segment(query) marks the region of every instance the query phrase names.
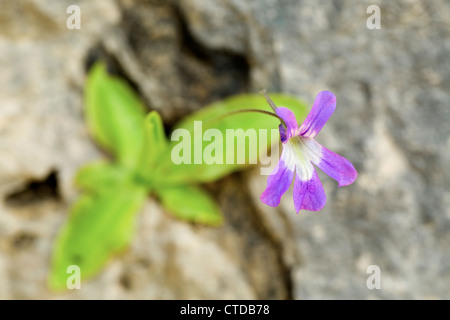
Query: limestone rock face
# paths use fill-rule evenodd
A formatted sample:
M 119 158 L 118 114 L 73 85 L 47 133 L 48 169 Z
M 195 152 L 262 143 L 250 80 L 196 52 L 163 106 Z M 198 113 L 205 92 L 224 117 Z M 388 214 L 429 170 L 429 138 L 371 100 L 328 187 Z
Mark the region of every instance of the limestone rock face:
M 369 30 L 366 25 L 370 1 L 218 0 L 116 0 L 80 1 L 46 0 L 1 1 L 0 24 L 0 233 L 0 299 L 28 298 L 207 299 L 336 299 L 387 299 L 450 298 L 450 173 L 448 164 L 450 160 L 450 3 L 444 0 L 426 1 L 376 1 L 381 10 L 381 29 Z M 82 284 L 82 289 L 58 293 L 48 291 L 46 284 L 53 241 L 78 193 L 73 184 L 73 176 L 81 165 L 103 155 L 88 135 L 83 117 L 83 87 L 87 70 L 95 59 L 105 59 L 112 69 L 132 83 L 150 109 L 160 111 L 167 126 L 207 104 L 236 93 L 257 92 L 264 88 L 297 95 L 311 104 L 319 90 L 330 90 L 337 96 L 337 109 L 317 138 L 320 143 L 350 160 L 360 174 L 353 185 L 338 189 L 335 181 L 319 172 L 327 197 L 327 206 L 318 213 L 294 212 L 291 189 L 275 210 L 258 201 L 267 179 L 257 168 L 233 175 L 206 186 L 221 206 L 226 221 L 223 227 L 211 228 L 184 223 L 173 218 L 150 197 L 139 216 L 135 237 L 129 249 L 108 264 L 98 276 Z M 66 28 L 67 8 L 74 3 L 81 8 L 81 30 Z M 366 284 L 370 265 L 377 265 L 381 273 L 381 289 L 369 290 Z

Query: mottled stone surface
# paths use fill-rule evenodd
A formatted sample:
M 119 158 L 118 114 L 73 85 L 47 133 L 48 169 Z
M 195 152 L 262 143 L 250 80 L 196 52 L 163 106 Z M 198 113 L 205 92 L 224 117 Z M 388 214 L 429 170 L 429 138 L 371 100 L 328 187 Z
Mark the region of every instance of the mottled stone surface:
M 105 0 L 99 1 L 24 0 L 0 2 L 0 170 L 0 299 L 28 298 L 249 299 L 257 298 L 280 299 L 347 299 L 450 298 L 450 170 L 450 59 L 450 3 L 446 1 L 372 1 L 220 0 L 209 1 Z M 360 173 L 356 184 L 338 189 L 336 182 L 319 172 L 327 197 L 327 206 L 319 213 L 293 211 L 292 190 L 286 194 L 279 208 L 273 209 L 262 204 L 258 198 L 267 180 L 256 169 L 232 175 L 205 187 L 215 196 L 224 212 L 226 224 L 216 229 L 179 222 L 162 210 L 154 199 L 149 199 L 137 222 L 135 239 L 129 249 L 106 266 L 100 275 L 83 283 L 81 290 L 54 294 L 45 287 L 53 240 L 67 215 L 67 210 L 78 194 L 72 183 L 74 174 L 79 166 L 102 155 L 87 133 L 83 118 L 83 85 L 87 68 L 97 57 L 106 59 L 113 69 L 134 85 L 150 109 L 158 110 L 169 127 L 186 114 L 218 99 L 240 92 L 257 92 L 263 88 L 297 95 L 311 104 L 319 90 L 332 90 L 337 98 L 337 109 L 317 138 L 320 143 L 349 159 Z M 82 13 L 81 30 L 68 30 L 66 7 L 78 3 Z M 366 8 L 373 3 L 381 7 L 381 30 L 368 30 Z M 366 285 L 369 265 L 380 266 L 382 286 L 380 290 L 369 290 Z

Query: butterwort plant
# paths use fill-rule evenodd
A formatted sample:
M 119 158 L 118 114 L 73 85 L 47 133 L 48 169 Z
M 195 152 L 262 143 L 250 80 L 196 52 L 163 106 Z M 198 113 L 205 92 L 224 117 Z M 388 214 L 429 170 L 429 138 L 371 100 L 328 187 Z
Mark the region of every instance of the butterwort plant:
M 215 200 L 200 184 L 215 181 L 235 171 L 240 170 L 255 162 L 248 150 L 243 150 L 247 156 L 244 164 L 238 162 L 219 164 L 174 164 L 171 158 L 171 151 L 178 142 L 169 140 L 161 117 L 157 111 L 147 112 L 143 103 L 134 90 L 123 79 L 109 74 L 104 63 L 97 63 L 89 70 L 85 87 L 84 116 L 91 137 L 107 156 L 81 167 L 75 176 L 75 183 L 81 193 L 71 208 L 68 216 L 55 241 L 48 286 L 54 289 L 65 289 L 69 267 L 75 265 L 80 268 L 82 280 L 96 275 L 113 256 L 126 249 L 133 237 L 138 215 L 148 197 L 152 196 L 169 215 L 185 221 L 210 226 L 220 226 L 223 221 L 223 217 Z M 173 127 L 174 131 L 179 128 L 189 130 L 193 157 L 197 138 L 194 131 L 196 121 L 202 121 L 204 130 L 214 128 L 224 135 L 227 129 L 253 130 L 257 133 L 269 129 L 268 133 L 277 128 L 277 121 L 264 115 L 271 110 L 261 95 L 245 95 L 235 96 L 213 103 L 185 117 Z M 308 111 L 306 105 L 295 97 L 279 94 L 271 94 L 272 99 L 281 105 L 287 105 L 298 119 L 303 119 Z M 266 145 L 258 144 L 257 157 L 279 141 L 279 134 L 268 137 Z M 260 110 L 258 114 L 241 111 L 248 108 Z M 202 151 L 209 145 L 204 144 Z
M 346 186 L 353 183 L 357 177 L 357 172 L 352 164 L 345 158 L 325 148 L 314 139 L 325 124 L 336 108 L 336 97 L 331 91 L 322 91 L 317 96 L 310 112 L 303 123 L 299 127 L 294 113 L 286 107 L 277 107 L 266 94 L 266 99 L 282 122 L 279 126 L 280 137 L 283 147 L 279 162 L 267 180 L 267 187 L 260 197 L 262 202 L 273 207 L 278 206 L 282 196 L 290 187 L 294 178 L 293 196 L 295 209 L 297 213 L 301 210 L 317 211 L 322 209 L 326 202 L 326 196 L 321 182 L 313 165 L 315 165 L 338 182 L 339 186 Z

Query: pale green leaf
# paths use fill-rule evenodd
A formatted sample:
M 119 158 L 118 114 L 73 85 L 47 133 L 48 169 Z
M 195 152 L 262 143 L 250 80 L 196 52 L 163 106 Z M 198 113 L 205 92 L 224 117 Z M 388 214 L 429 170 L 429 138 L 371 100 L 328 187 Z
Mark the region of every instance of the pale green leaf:
M 181 143 L 185 143 L 181 137 L 179 141 L 172 141 L 167 151 L 163 156 L 160 164 L 155 175 L 158 184 L 168 185 L 188 183 L 208 182 L 216 180 L 232 172 L 243 168 L 252 163 L 258 163 L 258 159 L 262 152 L 266 154 L 271 145 L 280 139 L 278 131 L 279 120 L 268 115 L 257 113 L 242 113 L 227 115 L 231 112 L 246 109 L 258 109 L 273 112 L 262 95 L 239 95 L 215 103 L 200 110 L 185 118 L 174 129 L 186 129 L 189 134 L 188 148 L 190 155 L 189 163 L 175 164 L 173 160 Z M 203 134 L 209 129 L 217 129 L 222 136 L 223 146 L 221 151 L 222 163 L 209 163 L 204 162 L 205 150 L 213 141 L 204 141 Z M 284 106 L 290 108 L 294 113 L 298 122 L 302 122 L 307 115 L 308 109 L 306 105 L 297 98 L 281 94 L 268 94 L 279 107 Z M 244 148 L 238 150 L 237 138 L 233 147 L 226 143 L 227 130 L 239 130 L 249 134 L 255 132 L 257 139 L 256 145 L 248 143 L 250 139 L 246 138 Z M 237 153 L 245 155 L 244 164 L 239 164 L 237 160 Z M 195 131 L 195 121 L 202 121 L 202 131 Z M 266 144 L 261 138 L 260 129 L 266 130 L 267 134 Z M 256 156 L 250 153 L 251 147 L 256 147 Z M 227 161 L 227 157 L 232 151 L 234 155 L 231 161 Z M 271 135 L 271 129 L 275 129 L 275 134 Z M 196 146 L 201 145 L 200 150 L 196 150 Z M 174 139 L 174 133 L 170 137 Z M 196 164 L 196 158 L 200 164 Z
M 65 288 L 68 277 L 67 268 L 72 265 L 80 267 L 82 279 L 88 278 L 94 275 L 101 269 L 111 256 L 123 250 L 130 243 L 135 224 L 135 217 L 146 196 L 146 190 L 132 185 L 124 185 L 123 187 L 112 190 L 106 190 L 93 194 L 87 194 L 80 197 L 71 210 L 68 220 L 58 236 L 55 244 L 49 281 L 50 288 L 61 289 Z
M 151 111 L 146 117 L 144 123 L 144 143 L 139 161 L 138 170 L 139 175 L 147 181 L 151 182 L 151 177 L 155 169 L 155 167 L 161 157 L 166 151 L 169 145 L 164 129 L 164 127 L 160 115 L 155 111 Z
M 90 133 L 99 144 L 114 155 L 119 163 L 131 168 L 135 169 L 141 151 L 143 140 L 143 121 L 145 113 L 141 102 L 132 89 L 126 82 L 121 79 L 109 75 L 104 64 L 96 63 L 91 69 L 88 75 L 85 91 L 85 114 Z
M 192 222 L 196 222 L 214 226 L 220 225 L 223 221 L 223 217 L 218 206 L 213 198 L 209 194 L 198 187 L 192 186 L 176 186 L 172 187 L 158 188 L 156 192 L 167 211 L 180 219 Z
M 95 161 L 97 162 L 90 163 L 80 168 L 75 177 L 75 182 L 76 186 L 85 191 L 92 192 L 96 192 L 107 189 L 116 189 L 121 185 L 132 182 L 133 176 L 129 170 L 122 166 L 104 161 Z

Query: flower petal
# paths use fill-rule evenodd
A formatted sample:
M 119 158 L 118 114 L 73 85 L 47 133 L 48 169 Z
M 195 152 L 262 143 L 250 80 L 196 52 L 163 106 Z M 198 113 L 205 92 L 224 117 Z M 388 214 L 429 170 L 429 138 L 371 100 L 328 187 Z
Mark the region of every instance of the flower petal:
M 282 196 L 289 188 L 292 182 L 294 174 L 294 171 L 289 169 L 283 159 L 283 153 L 276 167 L 268 178 L 267 183 L 267 187 L 265 191 L 261 194 L 260 198 L 262 202 L 270 206 L 275 207 L 279 205 Z
M 284 128 L 283 125 L 279 125 L 280 131 L 281 141 L 284 142 L 286 141 L 296 134 L 296 132 L 298 129 L 298 124 L 294 114 L 290 109 L 283 107 L 278 107 L 276 110 L 276 114 L 283 119 L 287 126 L 287 128 Z
M 282 143 L 286 142 L 289 138 L 287 136 L 287 129 L 282 125 L 284 124 L 280 124 L 279 127 L 280 139 Z
M 294 188 L 293 192 L 295 209 L 297 213 L 301 210 L 319 211 L 325 206 L 326 200 L 326 196 L 323 187 L 315 169 L 313 169 L 313 175 L 309 180 L 303 181 L 299 175 L 297 174 L 295 178 Z
M 301 136 L 314 138 L 322 128 L 336 108 L 336 98 L 332 92 L 328 91 L 321 91 L 316 97 L 314 104 L 310 112 L 301 126 L 299 131 Z
M 348 185 L 352 183 L 356 180 L 358 174 L 356 170 L 349 160 L 327 149 L 316 142 L 316 143 L 321 149 L 321 155 L 319 160 L 315 159 L 312 162 L 328 175 L 339 183 L 339 187 Z

